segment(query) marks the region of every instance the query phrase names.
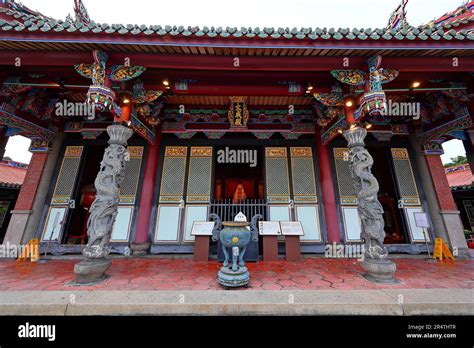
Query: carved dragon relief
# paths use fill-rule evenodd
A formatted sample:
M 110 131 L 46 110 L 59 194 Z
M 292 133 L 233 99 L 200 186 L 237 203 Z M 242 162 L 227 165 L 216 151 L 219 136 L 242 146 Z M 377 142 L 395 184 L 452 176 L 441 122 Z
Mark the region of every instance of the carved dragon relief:
M 95 187 L 97 192 L 96 197 L 90 209 L 90 216 L 87 224 L 88 242 L 87 246 L 83 249 L 83 255 L 89 258 L 93 259 L 106 257 L 110 251 L 110 247 L 109 243 L 113 227 L 118 210 L 120 184 L 121 184 L 124 178 L 125 158 L 127 151 L 126 147 L 127 141 L 133 133 L 131 129 L 118 125 L 109 126 L 107 130 L 110 136 L 109 146 L 106 148 L 103 159 L 100 165 L 100 170 L 95 181 Z

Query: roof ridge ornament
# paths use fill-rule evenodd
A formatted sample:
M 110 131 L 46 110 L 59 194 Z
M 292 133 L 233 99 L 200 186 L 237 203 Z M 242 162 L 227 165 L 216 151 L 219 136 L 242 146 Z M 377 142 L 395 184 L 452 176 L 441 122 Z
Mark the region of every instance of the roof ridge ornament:
M 394 29 L 401 29 L 405 28 L 410 27 L 406 19 L 406 11 L 405 9 L 408 2 L 408 0 L 401 0 L 401 4 L 393 11 L 390 17 L 387 27 L 387 31 Z
M 91 22 L 90 18 L 86 9 L 82 1 L 83 0 L 74 0 L 74 11 L 75 15 L 74 19 L 69 13 L 67 16 L 65 21 L 71 23 L 81 23 L 86 26 L 88 26 Z
M 90 24 L 91 21 L 87 11 L 82 1 L 83 0 L 75 0 L 74 3 L 75 20 L 82 23 L 86 25 Z
M 10 10 L 15 11 L 22 14 L 32 16 L 48 19 L 52 18 L 48 17 L 37 11 L 34 11 L 29 8 L 21 3 L 22 2 L 17 2 L 14 0 L 5 0 L 5 4 Z

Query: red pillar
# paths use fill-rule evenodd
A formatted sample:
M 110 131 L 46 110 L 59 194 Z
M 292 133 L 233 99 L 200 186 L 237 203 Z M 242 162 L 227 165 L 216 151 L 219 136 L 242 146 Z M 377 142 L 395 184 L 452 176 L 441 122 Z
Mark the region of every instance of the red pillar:
M 439 205 L 441 211 L 454 211 L 458 210 L 457 206 L 452 195 L 441 159 L 439 155 L 426 155 L 426 160 L 432 180 L 435 192 Z
M 144 254 L 148 246 L 148 242 L 150 219 L 153 203 L 153 199 L 155 188 L 155 182 L 158 164 L 159 153 L 160 145 L 161 129 L 158 129 L 154 144 L 149 146 L 147 153 L 144 175 L 137 218 L 137 226 L 134 243 L 132 244 L 132 248 L 135 254 Z M 139 247 L 139 245 L 143 245 L 144 249 Z
M 14 210 L 31 210 L 40 181 L 46 161 L 48 154 L 43 152 L 41 153 L 33 153 L 31 160 L 29 164 L 28 169 L 17 200 L 15 206 Z
M 352 95 L 348 95 L 344 97 L 344 110 L 347 124 L 349 127 L 356 124 L 355 119 L 354 113 L 355 109 L 355 99 Z
M 339 227 L 336 202 L 334 190 L 333 175 L 330 163 L 328 147 L 322 144 L 319 132 L 317 132 L 316 136 L 317 154 L 319 167 L 319 171 L 321 183 L 322 199 L 325 217 L 328 242 L 331 243 L 335 242 L 340 243 Z

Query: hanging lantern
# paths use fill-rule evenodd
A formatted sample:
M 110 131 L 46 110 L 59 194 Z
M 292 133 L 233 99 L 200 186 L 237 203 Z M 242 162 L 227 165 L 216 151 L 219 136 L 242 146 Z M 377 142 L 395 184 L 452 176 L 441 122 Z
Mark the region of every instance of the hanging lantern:
M 115 98 L 115 92 L 111 88 L 103 86 L 95 85 L 91 85 L 87 93 L 87 102 L 94 104 L 95 110 L 101 112 L 110 110 L 111 107 Z
M 384 91 L 378 91 L 376 92 L 365 93 L 361 99 L 361 106 L 366 109 L 369 116 L 380 116 L 385 114 L 384 110 L 386 109 L 386 97 Z

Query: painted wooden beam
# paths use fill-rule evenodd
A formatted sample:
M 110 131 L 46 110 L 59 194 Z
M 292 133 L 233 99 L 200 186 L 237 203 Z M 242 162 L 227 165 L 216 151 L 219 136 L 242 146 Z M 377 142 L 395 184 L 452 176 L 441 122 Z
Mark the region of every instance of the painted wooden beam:
M 110 55 L 110 64 L 123 64 L 127 57 L 133 65 L 140 65 L 148 68 L 220 71 L 327 71 L 337 69 L 366 69 L 366 57 L 307 57 L 239 56 L 177 55 L 146 53 L 129 53 L 115 53 Z M 409 72 L 466 72 L 474 71 L 474 57 L 383 57 L 382 66 Z M 42 52 L 4 51 L 0 57 L 0 65 L 14 66 L 16 59 L 20 57 L 22 66 L 70 66 L 80 63 L 90 63 L 92 55 L 88 52 L 60 52 L 46 51 Z M 344 58 L 349 58 L 349 66 L 344 66 Z M 457 58 L 456 65 L 453 59 Z
M 74 34 L 68 33 L 46 32 L 14 31 L 2 31 L 2 40 L 13 42 L 37 42 L 56 43 L 54 42 L 77 44 L 96 44 L 119 45 L 125 46 L 130 45 L 169 46 L 228 48 L 264 48 L 305 49 L 327 49 L 378 50 L 385 49 L 389 50 L 412 49 L 443 49 L 448 50 L 472 48 L 473 44 L 466 39 L 457 41 L 409 40 L 353 40 L 346 39 L 336 40 L 314 40 L 309 38 L 293 39 L 282 38 L 278 39 L 240 37 L 236 38 L 232 37 L 219 38 L 165 35 L 161 36 L 153 35 L 110 35 L 102 33 L 80 32 Z

